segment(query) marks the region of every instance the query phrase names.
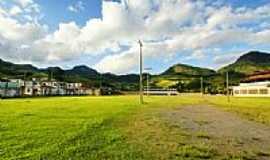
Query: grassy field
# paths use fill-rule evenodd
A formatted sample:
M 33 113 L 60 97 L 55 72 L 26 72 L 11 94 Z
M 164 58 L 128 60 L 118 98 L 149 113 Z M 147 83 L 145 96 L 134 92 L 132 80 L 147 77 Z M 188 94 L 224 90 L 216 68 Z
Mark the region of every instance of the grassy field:
M 235 112 L 244 117 L 270 125 L 270 99 L 239 99 L 233 98 L 230 104 L 226 102 L 226 97 L 198 97 L 194 96 L 172 97 L 150 97 L 146 98 L 146 104 L 141 106 L 138 101 L 138 97 L 132 96 L 121 96 L 119 97 L 77 97 L 22 99 L 0 100 L 0 159 L 72 159 L 76 160 L 81 159 L 184 159 L 204 159 L 216 157 L 215 151 L 212 147 L 202 143 L 189 143 L 184 131 L 169 126 L 157 116 L 156 111 L 162 109 L 166 109 L 190 105 L 211 104 L 224 109 Z M 174 139 L 178 139 L 177 145 Z

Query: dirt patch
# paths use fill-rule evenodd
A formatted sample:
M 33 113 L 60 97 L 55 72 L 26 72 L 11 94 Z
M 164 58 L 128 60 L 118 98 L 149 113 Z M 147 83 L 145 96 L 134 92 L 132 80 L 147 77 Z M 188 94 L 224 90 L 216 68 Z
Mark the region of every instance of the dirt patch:
M 216 148 L 220 155 L 225 157 L 229 159 L 237 158 L 246 159 L 270 159 L 270 127 L 259 123 L 240 118 L 240 117 L 233 113 L 227 112 L 214 107 L 208 106 L 188 106 L 186 107 L 182 107 L 170 110 L 162 111 L 161 116 L 171 127 L 176 127 L 180 128 L 185 131 L 187 135 L 191 137 L 191 141 L 198 143 L 207 143 Z

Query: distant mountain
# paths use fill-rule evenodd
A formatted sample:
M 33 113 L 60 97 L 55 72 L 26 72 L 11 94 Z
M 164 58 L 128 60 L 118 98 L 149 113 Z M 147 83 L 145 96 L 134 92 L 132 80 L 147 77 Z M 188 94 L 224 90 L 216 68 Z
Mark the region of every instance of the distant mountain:
M 151 87 L 172 88 L 177 88 L 181 91 L 200 91 L 201 77 L 204 77 L 204 86 L 210 92 L 220 93 L 224 91 L 226 75 L 225 73 L 229 70 L 231 85 L 236 85 L 249 74 L 251 74 L 257 71 L 270 70 L 270 54 L 256 51 L 252 51 L 242 56 L 235 62 L 216 71 L 206 68 L 196 67 L 184 64 L 177 64 L 170 67 L 163 73 L 156 75 L 150 75 L 150 83 Z M 77 66 L 69 70 L 65 70 L 59 67 L 51 67 L 43 69 L 40 69 L 34 66 L 28 64 L 24 65 L 7 62 L 0 59 L 0 79 L 13 78 L 30 79 L 34 77 L 37 78 L 42 78 L 55 79 L 60 81 L 73 82 L 81 82 L 85 85 L 91 87 L 107 86 L 122 90 L 131 91 L 139 90 L 138 89 L 139 74 L 116 75 L 111 73 L 106 73 L 102 74 L 91 68 L 85 65 Z M 146 85 L 146 75 L 143 75 L 144 82 Z
M 75 81 L 86 82 L 90 80 L 93 81 L 93 80 L 97 80 L 100 74 L 101 73 L 99 73 L 95 70 L 84 65 L 80 65 L 82 66 L 75 66 L 73 69 L 69 70 L 65 70 L 64 74 L 65 80 L 66 81 Z
M 24 75 L 24 73 L 29 72 L 29 73 L 33 73 L 38 72 L 38 68 L 35 67 L 31 65 L 27 65 L 15 64 L 8 62 L 4 61 L 0 59 L 0 73 L 3 75 L 10 75 L 17 76 Z
M 70 70 L 66 70 L 66 74 L 77 75 L 83 75 L 87 77 L 94 76 L 96 76 L 100 74 L 95 70 L 91 68 L 87 67 L 89 66 L 82 65 L 80 66 L 76 66 L 72 69 Z
M 211 77 L 215 75 L 216 73 L 215 71 L 210 69 L 198 67 L 196 67 L 184 64 L 176 64 L 171 67 L 164 72 L 159 75 L 156 75 L 151 78 L 152 80 L 152 84 L 154 87 L 167 88 L 175 88 L 179 85 L 180 81 L 182 83 L 186 83 L 182 85 L 189 86 L 187 85 L 193 83 L 192 88 L 198 88 L 199 85 L 200 87 L 200 78 L 203 77 Z
M 0 59 L 0 79 L 15 78 L 25 79 L 38 78 L 45 78 L 49 80 L 54 79 L 61 81 L 72 82 L 81 82 L 85 84 L 83 85 L 95 87 L 102 85 L 104 86 L 117 87 L 123 89 L 136 89 L 137 83 L 139 79 L 139 76 L 135 74 L 121 75 L 115 75 L 110 73 L 102 74 L 93 69 L 88 67 L 84 65 L 76 66 L 73 69 L 65 70 L 59 67 L 49 67 L 44 69 L 40 69 L 31 65 L 27 64 L 26 65 L 16 64 L 4 61 Z
M 205 68 L 196 67 L 184 64 L 177 64 L 171 67 L 160 75 L 179 75 L 196 76 L 206 76 L 215 74 L 216 72 L 213 70 Z
M 270 55 L 269 53 L 254 51 L 252 51 L 242 56 L 234 63 L 222 68 L 219 70 L 217 71 L 220 73 L 224 73 L 230 71 L 228 72 L 233 72 L 245 75 L 255 73 L 253 72 L 261 71 L 270 70 Z

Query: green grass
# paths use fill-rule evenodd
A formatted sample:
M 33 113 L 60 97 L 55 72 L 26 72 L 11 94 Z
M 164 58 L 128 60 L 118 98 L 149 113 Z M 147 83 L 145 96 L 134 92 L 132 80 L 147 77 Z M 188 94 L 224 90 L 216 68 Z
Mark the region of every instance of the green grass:
M 179 107 L 186 105 L 196 105 L 204 103 L 211 103 L 246 116 L 251 119 L 266 123 L 270 123 L 270 99 L 232 99 L 233 106 L 229 105 L 224 97 L 206 97 L 204 98 L 192 96 L 188 97 L 148 97 L 144 106 L 139 105 L 138 97 L 134 96 L 121 96 L 119 97 L 77 97 L 24 99 L 0 100 L 0 159 L 8 160 L 12 159 L 112 159 L 203 159 L 215 157 L 215 151 L 209 146 L 202 144 L 190 143 L 188 135 L 176 127 L 168 125 L 156 116 L 155 110 L 159 109 Z
M 1 159 L 27 159 L 50 158 L 57 157 L 57 159 L 66 159 L 71 155 L 76 158 L 89 157 L 95 158 L 98 154 L 99 147 L 104 147 L 105 143 L 109 143 L 115 139 L 119 138 L 118 130 L 110 126 L 115 117 L 120 114 L 123 115 L 128 111 L 130 111 L 138 106 L 134 97 L 121 97 L 90 98 L 84 97 L 82 98 L 59 98 L 37 99 L 29 99 L 7 100 L 0 102 L 0 155 Z M 89 152 L 93 150 L 93 154 Z
M 166 80 L 161 80 L 157 82 L 156 85 L 157 86 L 163 88 L 169 88 L 169 87 L 174 85 L 178 83 L 178 81 Z

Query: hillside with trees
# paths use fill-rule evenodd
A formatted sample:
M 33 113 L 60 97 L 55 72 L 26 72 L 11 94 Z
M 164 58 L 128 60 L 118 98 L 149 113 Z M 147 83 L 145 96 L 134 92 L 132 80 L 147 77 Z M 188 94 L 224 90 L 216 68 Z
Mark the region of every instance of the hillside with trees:
M 160 74 L 154 75 L 149 75 L 151 87 L 158 88 L 176 88 L 181 92 L 196 92 L 200 91 L 201 81 L 203 77 L 203 81 L 205 92 L 212 93 L 219 93 L 223 91 L 225 86 L 226 73 L 229 72 L 231 85 L 237 85 L 248 75 L 258 71 L 270 70 L 270 54 L 256 51 L 252 51 L 242 56 L 233 63 L 216 71 L 211 69 L 192 66 L 185 64 L 177 64 L 170 67 L 165 71 Z M 33 78 L 52 80 L 53 79 L 60 81 L 73 82 L 82 82 L 85 86 L 92 87 L 101 87 L 99 86 L 114 88 L 118 90 L 131 91 L 138 90 L 139 75 L 135 74 L 119 75 L 108 73 L 103 74 L 85 65 L 77 66 L 71 69 L 65 70 L 59 67 L 52 67 L 41 69 L 29 64 L 16 64 L 4 61 L 0 59 L 0 78 L 3 80 L 12 78 L 29 80 Z M 144 76 L 144 82 L 146 85 L 146 73 Z

